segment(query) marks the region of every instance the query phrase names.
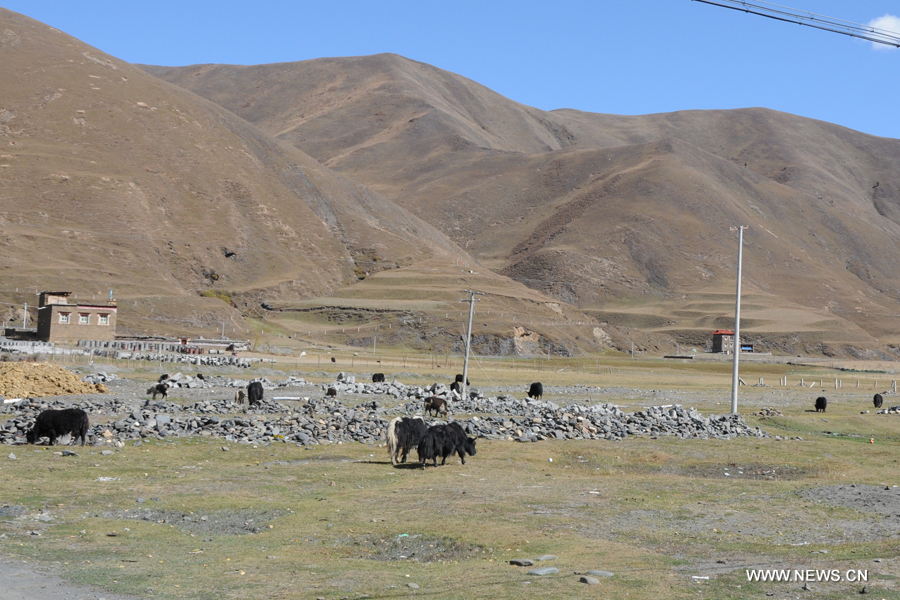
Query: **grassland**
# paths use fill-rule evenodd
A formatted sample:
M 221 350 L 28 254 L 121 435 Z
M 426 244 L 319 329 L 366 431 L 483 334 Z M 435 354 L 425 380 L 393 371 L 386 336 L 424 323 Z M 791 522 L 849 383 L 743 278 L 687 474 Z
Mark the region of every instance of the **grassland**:
M 883 364 L 880 373 L 836 371 L 823 366 L 745 365 L 742 377 L 772 383 L 787 374 L 790 387 L 741 387 L 742 411 L 749 422 L 786 439 L 685 440 L 639 437 L 620 442 L 550 441 L 531 444 L 479 440 L 477 456 L 436 469 L 391 468 L 384 448 L 353 443 L 305 448 L 287 444 L 253 447 L 206 439 L 143 442 L 103 456 L 100 448 L 76 448 L 78 457 L 62 457 L 55 448 L 13 447 L 17 460 L 3 460 L 0 552 L 56 566 L 68 579 L 153 598 L 388 598 L 418 596 L 438 598 L 747 598 L 786 597 L 845 598 L 863 588 L 860 582 L 811 583 L 812 593 L 799 591 L 803 583 L 748 583 L 747 568 L 868 570 L 868 591 L 880 598 L 900 598 L 897 587 L 900 517 L 858 510 L 810 493 L 856 484 L 864 492 L 897 485 L 898 416 L 866 414 L 875 377 L 886 390 L 892 376 Z M 711 413 L 727 411 L 730 365 L 606 358 L 577 366 L 547 363 L 541 372 L 487 361 L 472 372 L 498 386 L 540 378 L 547 387 L 582 383 L 620 389 L 620 403 L 639 409 L 633 390 L 660 390 L 660 403 L 673 399 Z M 383 364 L 436 378 L 449 368 L 431 369 L 433 357 L 383 356 Z M 841 376 L 843 388 L 830 390 L 827 414 L 811 413 L 811 398 L 821 391 L 797 386 L 798 377 L 828 383 Z M 535 565 L 558 567 L 560 574 L 537 578 L 508 560 L 553 554 L 559 558 Z M 575 574 L 594 570 L 614 572 L 597 586 L 582 585 Z M 312 370 L 315 358 L 307 355 L 305 364 L 279 363 L 278 367 L 310 371 L 310 378 L 328 379 L 330 373 Z M 775 406 L 783 415 L 767 419 L 753 415 L 763 405 Z

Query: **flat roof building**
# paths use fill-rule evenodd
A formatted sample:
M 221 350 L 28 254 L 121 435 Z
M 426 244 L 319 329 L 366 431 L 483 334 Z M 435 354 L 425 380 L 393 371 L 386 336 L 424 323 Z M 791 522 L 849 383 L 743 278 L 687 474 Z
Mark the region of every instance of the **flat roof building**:
M 734 351 L 734 342 L 735 340 L 734 331 L 728 330 L 717 330 L 712 333 L 712 353 L 730 353 Z
M 39 298 L 37 340 L 52 342 L 76 342 L 81 339 L 102 340 L 114 340 L 116 331 L 117 304 L 112 298 L 107 302 L 69 303 L 70 292 L 40 292 Z

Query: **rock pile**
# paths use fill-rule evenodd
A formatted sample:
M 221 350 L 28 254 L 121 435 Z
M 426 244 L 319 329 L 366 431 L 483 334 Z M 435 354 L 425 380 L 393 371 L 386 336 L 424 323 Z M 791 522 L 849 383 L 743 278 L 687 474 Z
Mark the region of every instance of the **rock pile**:
M 573 404 L 562 408 L 540 407 L 526 415 L 509 417 L 492 416 L 483 418 L 474 417 L 467 422 L 466 427 L 468 433 L 492 439 L 508 439 L 523 442 L 533 442 L 549 439 L 592 439 L 621 440 L 631 435 L 676 436 L 684 439 L 688 438 L 707 439 L 711 438 L 730 439 L 736 437 L 769 437 L 765 432 L 747 426 L 740 415 L 728 415 L 704 417 L 694 409 L 686 409 L 680 405 L 650 407 L 645 411 L 628 414 L 611 405 L 606 404 L 591 406 Z M 554 404 L 527 400 L 521 403 Z
M 351 408 L 336 401 L 312 400 L 301 407 L 289 407 L 269 402 L 242 413 L 244 408 L 229 401 L 205 401 L 186 406 L 160 401 L 147 401 L 140 409 L 119 401 L 98 407 L 98 403 L 81 403 L 77 405 L 92 415 L 88 438 L 95 443 L 197 435 L 254 444 L 288 441 L 305 445 L 328 442 L 348 442 L 377 443 L 382 440 L 387 421 L 380 416 L 382 409 L 379 403 L 370 401 Z M 0 443 L 20 444 L 25 442 L 25 434 L 31 427 L 35 418 L 43 409 L 68 407 L 65 403 L 31 400 L 16 406 L 12 416 L 0 431 Z M 93 415 L 106 415 L 110 419 L 104 423 Z
M 89 438 L 111 441 L 197 435 L 255 444 L 282 441 L 304 444 L 355 441 L 365 443 L 381 442 L 390 417 L 400 414 L 422 414 L 422 403 L 414 400 L 386 409 L 375 399 L 352 406 L 330 398 L 305 398 L 289 406 L 266 399 L 258 406 L 239 405 L 228 399 L 199 401 L 186 406 L 172 402 L 147 400 L 140 406 L 118 400 L 77 403 L 93 417 Z M 761 429 L 748 427 L 739 415 L 703 417 L 697 410 L 675 405 L 650 407 L 643 411 L 629 414 L 610 404 L 560 406 L 552 402 L 502 396 L 495 398 L 486 398 L 475 392 L 468 400 L 452 403 L 454 415 L 469 414 L 473 417 L 459 420 L 468 434 L 486 438 L 534 442 L 549 439 L 592 439 L 621 440 L 631 435 L 676 436 L 682 438 L 768 437 Z M 5 409 L 13 414 L 0 431 L 0 442 L 8 444 L 21 443 L 34 418 L 41 410 L 70 406 L 59 401 L 29 400 Z M 433 393 L 435 389 L 411 387 L 393 382 L 389 384 L 361 384 L 366 388 L 389 390 L 406 397 Z M 292 378 L 278 383 L 266 382 L 270 388 L 307 383 L 302 380 Z M 205 386 L 214 384 L 211 380 L 191 378 Z M 341 386 L 359 385 L 342 379 Z M 106 423 L 101 423 L 100 415 L 106 415 Z M 228 380 L 244 385 L 246 381 Z
M 782 414 L 779 410 L 769 407 L 764 407 L 756 414 L 762 418 L 766 418 L 778 416 L 782 416 Z
M 235 366 L 245 368 L 251 367 L 254 362 L 264 362 L 269 359 L 240 357 L 232 355 L 200 355 L 160 353 L 143 353 L 114 350 L 105 350 L 95 349 L 91 352 L 97 356 L 101 356 L 123 360 L 131 359 L 164 363 L 183 363 L 196 365 L 217 366 Z
M 82 380 L 87 383 L 93 384 L 104 383 L 118 379 L 118 376 L 114 374 L 108 374 L 104 372 L 97 372 L 99 373 L 86 375 Z
M 291 376 L 281 381 L 274 382 L 265 377 L 247 380 L 215 376 L 204 377 L 200 375 L 192 377 L 178 372 L 161 382 L 168 384 L 170 388 L 246 388 L 251 381 L 260 381 L 266 391 L 286 387 L 292 387 L 311 386 L 315 385 L 308 382 L 301 378 Z

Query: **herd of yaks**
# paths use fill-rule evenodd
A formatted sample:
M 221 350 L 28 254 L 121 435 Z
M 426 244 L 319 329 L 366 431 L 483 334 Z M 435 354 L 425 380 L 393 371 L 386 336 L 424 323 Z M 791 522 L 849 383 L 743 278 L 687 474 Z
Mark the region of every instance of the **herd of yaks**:
M 436 467 L 438 457 L 442 458 L 441 465 L 445 464 L 448 456 L 458 454 L 462 464 L 465 464 L 465 455 L 476 455 L 475 438 L 468 436 L 458 421 L 428 426 L 421 416 L 399 416 L 390 421 L 386 433 L 386 442 L 392 465 L 405 464 L 411 449 L 416 449 L 422 469 L 431 460 Z M 27 443 L 34 444 L 43 437 L 47 437 L 54 446 L 59 438 L 70 435 L 74 441 L 81 439 L 81 446 L 85 445 L 89 424 L 88 416 L 81 408 L 49 409 L 41 412 L 36 419 L 33 428 L 25 434 Z M 424 400 L 423 413 L 449 415 L 448 402 L 439 396 L 431 396 Z M 248 384 L 246 398 L 251 406 L 257 404 L 263 400 L 264 391 L 261 382 L 255 381 Z M 156 399 L 157 394 L 167 398 L 168 385 L 162 382 L 169 378 L 166 373 L 146 391 Z M 542 399 L 543 388 L 539 381 L 529 385 L 528 398 Z M 815 399 L 815 412 L 825 412 L 827 407 L 827 397 L 820 396 Z M 458 393 L 464 377 L 458 373 L 450 389 Z M 873 400 L 875 409 L 881 408 L 883 404 L 883 394 L 875 393 Z M 246 397 L 244 391 L 239 390 L 234 397 L 237 402 L 242 405 Z M 374 373 L 372 379 L 373 383 L 385 382 L 384 373 Z M 326 391 L 326 396 L 336 396 L 336 390 L 331 387 Z M 204 379 L 199 373 L 197 378 Z
M 818 396 L 815 401 L 815 412 L 826 412 L 827 404 L 827 398 L 823 396 Z M 883 406 L 883 396 L 879 393 L 875 393 L 873 399 L 874 408 L 878 409 Z
M 441 457 L 441 465 L 445 464 L 448 456 L 458 454 L 464 466 L 466 455 L 474 456 L 476 439 L 467 435 L 458 421 L 428 426 L 422 417 L 399 416 L 390 421 L 386 433 L 386 442 L 392 465 L 405 464 L 409 453 L 415 447 L 423 469 L 429 460 L 437 467 L 437 458 Z M 71 436 L 74 441 L 81 440 L 81 446 L 85 446 L 89 423 L 87 412 L 78 408 L 63 409 L 48 409 L 41 412 L 36 419 L 33 428 L 25 434 L 27 443 L 32 444 L 45 437 L 49 439 L 51 445 L 55 445 L 59 438 Z M 242 389 L 236 393 L 235 400 L 241 405 L 247 399 L 250 405 L 259 404 L 263 398 L 264 392 L 261 382 L 255 381 L 248 385 L 246 395 Z M 424 401 L 424 413 L 449 415 L 448 402 L 443 398 L 433 395 Z M 164 381 L 168 379 L 168 374 L 164 374 L 147 391 L 155 400 L 158 394 L 166 399 L 168 386 Z M 543 387 L 539 381 L 529 385 L 528 396 L 535 399 L 542 399 Z M 450 389 L 459 392 L 464 375 L 458 374 Z M 374 383 L 386 381 L 383 373 L 375 373 L 372 378 Z M 326 395 L 336 396 L 335 388 L 328 388 Z

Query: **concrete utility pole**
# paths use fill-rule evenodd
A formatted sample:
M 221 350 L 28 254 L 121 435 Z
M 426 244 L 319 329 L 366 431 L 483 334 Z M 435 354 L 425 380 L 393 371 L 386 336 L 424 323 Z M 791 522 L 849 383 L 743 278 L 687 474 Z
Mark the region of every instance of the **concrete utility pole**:
M 24 303 L 23 314 L 23 329 L 27 327 L 27 306 L 28 308 L 27 302 Z
M 742 254 L 743 232 L 748 226 L 731 227 L 730 231 L 739 230 L 739 245 L 737 265 L 736 303 L 735 314 L 734 347 L 733 375 L 731 405 L 731 414 L 737 414 L 737 401 L 739 381 L 739 358 L 741 349 L 740 342 L 740 308 L 742 265 Z
M 467 379 L 469 355 L 470 351 L 471 335 L 474 311 L 475 295 L 484 295 L 483 293 L 467 290 L 464 291 L 469 294 L 469 300 L 461 300 L 462 303 L 468 301 L 470 304 L 467 333 L 466 337 L 463 379 L 460 386 L 460 391 L 461 399 L 465 399 L 467 392 Z

